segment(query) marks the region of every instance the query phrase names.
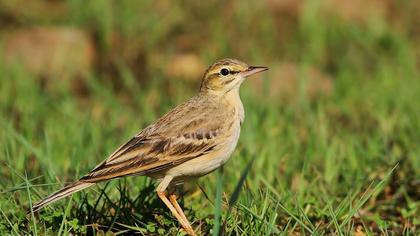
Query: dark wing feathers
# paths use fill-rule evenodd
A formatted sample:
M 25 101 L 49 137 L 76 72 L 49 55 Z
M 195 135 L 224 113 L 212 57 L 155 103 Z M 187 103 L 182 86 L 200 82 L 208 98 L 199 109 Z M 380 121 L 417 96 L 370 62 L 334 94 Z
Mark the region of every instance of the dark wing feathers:
M 127 175 L 143 175 L 158 172 L 172 167 L 205 154 L 215 149 L 219 139 L 215 139 L 221 134 L 221 119 L 209 119 L 209 113 L 213 113 L 211 117 L 215 117 L 216 107 L 202 106 L 198 100 L 193 99 L 188 102 L 179 106 L 145 129 L 119 148 L 107 159 L 97 166 L 88 174 L 81 178 L 81 181 L 88 182 L 95 182 L 114 178 Z M 196 111 L 201 108 L 207 107 L 200 112 Z M 192 109 L 185 109 L 186 105 Z M 188 120 L 192 122 L 181 122 Z
M 184 142 L 177 141 L 171 146 L 171 140 L 166 140 L 161 140 L 149 143 L 143 143 L 143 145 L 131 150 L 128 154 L 122 151 L 121 156 L 113 158 L 111 162 L 104 162 L 88 174 L 80 179 L 86 182 L 95 182 L 114 178 L 126 175 L 141 175 L 153 173 L 178 165 L 184 162 L 205 154 L 214 149 L 215 145 L 211 142 Z M 125 156 L 129 154 L 131 155 L 130 159 Z

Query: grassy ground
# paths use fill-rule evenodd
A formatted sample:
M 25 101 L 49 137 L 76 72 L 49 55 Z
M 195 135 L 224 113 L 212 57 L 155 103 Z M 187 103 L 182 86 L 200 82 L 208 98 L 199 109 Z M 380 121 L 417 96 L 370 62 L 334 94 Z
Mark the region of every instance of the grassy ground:
M 98 56 L 102 58 L 82 82 L 82 89 L 75 89 L 70 80 L 40 79 L 17 64 L 11 65 L 0 64 L 0 234 L 22 235 L 101 234 L 137 233 L 147 235 L 183 235 L 179 226 L 154 193 L 155 183 L 144 177 L 131 177 L 104 183 L 54 204 L 37 214 L 25 214 L 31 204 L 87 172 L 108 155 L 119 145 L 162 114 L 194 94 L 199 83 L 172 79 L 154 64 L 155 54 L 170 55 L 179 50 L 172 41 L 185 34 L 195 42 L 188 47 L 209 65 L 215 58 L 227 56 L 275 68 L 255 80 L 264 80 L 264 86 L 257 91 L 250 80 L 244 83 L 241 90 L 246 116 L 238 146 L 231 159 L 223 169 L 186 186 L 182 204 L 198 232 L 205 234 L 252 235 L 418 235 L 420 230 L 420 79 L 418 38 L 409 26 L 398 27 L 381 18 L 374 18 L 363 23 L 354 23 L 323 15 L 317 1 L 308 1 L 301 10 L 292 30 L 281 33 L 276 26 L 280 20 L 267 13 L 267 7 L 259 4 L 248 10 L 237 4 L 226 6 L 238 12 L 218 11 L 219 4 L 213 3 L 204 6 L 176 4 L 171 6 L 146 4 L 141 8 L 132 2 L 125 2 L 116 8 L 110 2 L 94 1 L 86 6 L 83 1 L 70 1 L 68 16 L 48 21 L 41 17 L 33 21 L 40 25 L 70 25 L 89 29 L 95 34 Z M 298 73 L 297 87 L 287 96 L 266 96 L 280 78 L 275 69 L 282 61 L 293 62 Z M 312 96 L 306 92 L 313 85 L 311 67 L 330 77 L 333 86 L 329 93 Z M 27 26 L 27 21 L 13 18 L 10 28 Z M 112 34 L 121 35 L 116 47 L 112 42 Z M 140 50 L 141 60 L 130 54 L 130 50 Z M 152 9 L 166 16 L 157 19 Z

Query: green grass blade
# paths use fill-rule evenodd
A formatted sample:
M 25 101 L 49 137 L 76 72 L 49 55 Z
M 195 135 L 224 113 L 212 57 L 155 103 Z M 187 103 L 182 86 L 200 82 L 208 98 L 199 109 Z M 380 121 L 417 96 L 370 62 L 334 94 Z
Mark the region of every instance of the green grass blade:
M 217 171 L 217 178 L 216 195 L 214 211 L 214 223 L 212 236 L 219 236 L 219 233 L 221 229 L 221 224 L 222 206 L 222 202 L 223 182 L 223 167 Z

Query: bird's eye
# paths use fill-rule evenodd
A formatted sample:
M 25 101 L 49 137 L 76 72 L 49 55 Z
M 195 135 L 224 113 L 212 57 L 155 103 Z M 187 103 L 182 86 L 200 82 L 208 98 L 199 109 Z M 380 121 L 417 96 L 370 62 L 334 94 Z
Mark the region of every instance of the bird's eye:
M 222 68 L 220 72 L 221 75 L 225 76 L 229 74 L 229 70 L 225 68 Z

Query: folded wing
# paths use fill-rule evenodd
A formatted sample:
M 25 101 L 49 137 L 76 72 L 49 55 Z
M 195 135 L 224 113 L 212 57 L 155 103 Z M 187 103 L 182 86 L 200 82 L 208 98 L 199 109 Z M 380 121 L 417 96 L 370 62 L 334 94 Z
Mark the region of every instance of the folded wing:
M 97 182 L 127 175 L 145 175 L 161 171 L 183 163 L 187 161 L 206 154 L 215 149 L 217 145 L 214 138 L 206 138 L 198 139 L 192 137 L 203 136 L 201 131 L 198 133 L 189 133 L 170 138 L 160 136 L 151 138 L 135 137 L 116 151 L 112 156 L 96 167 L 89 173 L 79 180 L 86 182 Z M 216 133 L 213 131 L 209 131 L 205 133 Z
M 109 157 L 95 168 L 89 173 L 79 180 L 86 182 L 96 182 L 128 175 L 144 175 L 153 173 L 168 169 L 172 167 L 206 154 L 218 148 L 218 142 L 220 142 L 221 131 L 222 117 L 217 117 L 218 112 L 217 109 L 210 109 L 199 101 L 193 99 L 179 106 L 145 129 L 125 144 L 120 147 Z M 200 111 L 196 111 L 205 107 L 208 109 Z M 215 117 L 218 119 L 210 119 L 209 117 Z

